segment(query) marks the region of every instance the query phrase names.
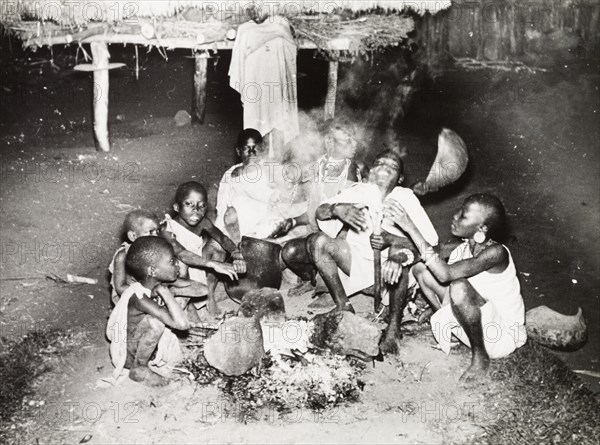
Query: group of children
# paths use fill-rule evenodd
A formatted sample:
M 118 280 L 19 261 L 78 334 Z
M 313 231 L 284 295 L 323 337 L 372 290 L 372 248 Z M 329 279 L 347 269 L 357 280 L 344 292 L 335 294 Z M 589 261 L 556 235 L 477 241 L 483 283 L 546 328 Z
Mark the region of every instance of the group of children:
M 219 312 L 214 293 L 219 277 L 235 279 L 247 269 L 244 260 L 234 243 L 206 217 L 208 202 L 207 192 L 203 186 L 196 182 L 186 182 L 178 187 L 173 205 L 173 215 L 166 215 L 162 224 L 155 215 L 143 210 L 132 211 L 126 216 L 123 228 L 124 241 L 115 253 L 110 265 L 113 309 L 107 327 L 107 335 L 111 343 L 111 358 L 115 367 L 115 379 L 120 376 L 124 368 L 128 368 L 130 379 L 156 385 L 166 382 L 159 368 L 173 364 L 178 358 L 178 343 L 171 330 L 185 330 L 202 324 L 197 310 L 206 305 L 208 312 L 214 315 Z M 155 352 L 158 359 L 150 360 Z
M 432 308 L 437 311 L 432 318 L 433 334 L 445 352 L 449 351 L 451 334 L 472 348 L 472 364 L 462 377 L 480 376 L 487 370 L 490 358 L 506 356 L 525 343 L 524 308 L 514 264 L 508 249 L 498 242 L 505 223 L 505 212 L 501 202 L 491 194 L 470 195 L 452 221 L 452 234 L 464 241 L 447 257 L 425 212 L 411 190 L 400 186 L 403 180 L 402 161 L 396 153 L 388 151 L 378 155 L 362 183 L 349 184 L 314 210 L 319 230 L 283 249 L 282 261 L 301 277 L 312 277 L 317 272 L 325 283 L 339 310 L 353 310 L 347 298 L 373 284 L 374 259 L 372 249 L 383 250 L 382 278 L 390 293 L 390 323 L 383 344 L 388 343 L 388 352 L 398 346 L 399 324 L 407 286 L 411 280 L 418 285 Z M 128 214 L 124 224 L 124 242 L 115 253 L 111 265 L 114 309 L 107 328 L 116 378 L 128 367 L 131 379 L 153 385 L 165 383 L 160 369 L 180 357 L 176 338 L 170 329 L 185 330 L 201 324 L 197 311 L 205 303 L 210 314 L 219 315 L 214 293 L 220 275 L 233 280 L 246 271 L 246 263 L 238 247 L 239 231 L 234 242 L 225 232 L 232 233 L 228 209 L 220 209 L 217 228 L 207 216 L 207 192 L 198 182 L 188 182 L 178 186 L 171 216 L 167 215 L 162 223 L 153 215 L 141 210 Z M 230 170 L 230 178 L 256 154 L 263 139 L 246 129 L 238 143 L 238 150 L 243 162 Z M 373 223 L 379 217 L 382 234 L 375 233 Z M 309 224 L 309 218 L 300 218 L 293 223 Z M 488 330 L 491 325 L 496 330 L 493 336 Z

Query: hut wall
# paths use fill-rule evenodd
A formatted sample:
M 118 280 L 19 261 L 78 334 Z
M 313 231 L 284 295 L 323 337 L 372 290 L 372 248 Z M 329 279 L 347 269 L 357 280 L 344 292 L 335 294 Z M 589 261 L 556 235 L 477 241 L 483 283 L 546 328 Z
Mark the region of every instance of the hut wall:
M 465 57 L 481 60 L 497 61 L 510 59 L 515 60 L 548 54 L 548 52 L 579 48 L 589 53 L 600 48 L 599 20 L 600 14 L 600 2 L 561 0 L 525 1 L 479 0 L 472 1 L 461 0 L 453 2 L 451 7 L 434 15 L 426 13 L 417 25 L 417 41 L 429 63 L 446 56 Z

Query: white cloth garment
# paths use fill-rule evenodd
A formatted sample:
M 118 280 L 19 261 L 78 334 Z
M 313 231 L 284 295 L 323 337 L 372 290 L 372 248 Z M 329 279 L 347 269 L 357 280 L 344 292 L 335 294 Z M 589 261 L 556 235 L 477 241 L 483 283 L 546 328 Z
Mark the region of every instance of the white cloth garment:
M 223 175 L 219 184 L 217 195 L 216 208 L 217 214 L 215 224 L 216 227 L 220 229 L 223 233 L 227 233 L 226 230 L 223 218 L 227 209 L 231 204 L 233 198 L 232 193 L 232 183 L 233 179 L 231 175 L 234 170 L 239 167 L 242 167 L 243 163 L 239 163 L 228 169 Z
M 193 233 L 174 220 L 167 214 L 165 216 L 166 230 L 174 234 L 177 241 L 187 250 L 199 256 L 202 256 L 203 242 L 201 237 Z M 189 267 L 189 275 L 190 279 L 205 284 L 207 283 L 205 271 L 194 267 Z
M 504 246 L 509 255 L 509 264 L 503 272 L 499 273 L 482 272 L 467 279 L 472 286 L 487 303 L 481 307 L 482 323 L 486 350 L 490 358 L 498 358 L 507 356 L 519 347 L 525 344 L 527 337 L 525 326 L 525 310 L 515 266 L 509 250 Z M 450 305 L 445 305 L 431 317 L 431 324 L 434 335 L 442 351 L 448 354 L 451 347 L 451 340 L 452 334 L 468 346 L 471 346 L 466 333 L 461 327 L 453 313 Z M 450 256 L 448 263 L 453 264 L 473 257 L 468 241 L 466 241 L 454 249 Z
M 258 162 L 246 166 L 241 174 L 231 179 L 228 185 L 226 200 L 223 207 L 233 207 L 237 213 L 240 235 L 263 238 L 270 234 L 269 227 L 274 227 L 283 217 L 272 214 L 270 205 L 272 197 L 275 191 L 274 182 L 270 176 L 270 169 L 262 163 Z
M 263 135 L 270 133 L 274 128 L 283 132 L 285 144 L 299 134 L 296 76 L 296 66 L 297 48 L 291 33 L 289 24 L 284 17 L 274 16 L 260 24 L 250 21 L 239 26 L 233 49 L 229 73 L 231 87 L 240 93 L 244 108 L 243 117 L 244 128 L 255 128 Z
M 107 324 L 106 335 L 110 342 L 109 352 L 114 369 L 112 379 L 114 384 L 123 373 L 127 357 L 127 342 L 128 308 L 130 298 L 134 296 L 141 299 L 145 296 L 150 297 L 151 291 L 137 281 L 129 286 L 121 296 L 110 316 Z M 167 374 L 164 372 L 158 372 L 166 366 L 169 367 L 180 361 L 183 356 L 180 348 L 179 341 L 175 335 L 169 328 L 166 327 L 158 343 L 156 355 L 154 359 L 149 363 L 149 367 L 154 371 L 163 374 Z

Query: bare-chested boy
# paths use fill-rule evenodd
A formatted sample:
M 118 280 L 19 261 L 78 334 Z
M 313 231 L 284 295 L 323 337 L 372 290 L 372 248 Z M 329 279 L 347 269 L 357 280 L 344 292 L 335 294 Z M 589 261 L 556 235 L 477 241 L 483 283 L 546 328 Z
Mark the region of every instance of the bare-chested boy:
M 158 356 L 168 364 L 181 358 L 178 340 L 169 329 L 186 330 L 192 326 L 180 304 L 176 302 L 174 294 L 167 287 L 176 281 L 179 275 L 179 263 L 169 242 L 157 236 L 143 236 L 136 239 L 129 248 L 125 260 L 127 271 L 135 281 L 126 288 L 110 316 L 107 328 L 107 335 L 111 342 L 110 352 L 115 369 L 116 376 L 120 375 L 123 368 L 130 368 L 129 376 L 132 380 L 153 386 L 165 384 L 167 380 L 149 368 L 151 356 L 156 351 Z M 195 282 L 192 289 L 201 294 L 206 294 L 205 286 Z

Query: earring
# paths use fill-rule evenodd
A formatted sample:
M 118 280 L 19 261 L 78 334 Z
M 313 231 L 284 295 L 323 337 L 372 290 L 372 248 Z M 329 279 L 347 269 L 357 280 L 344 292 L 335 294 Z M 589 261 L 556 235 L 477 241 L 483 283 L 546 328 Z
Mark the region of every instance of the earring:
M 476 243 L 481 244 L 485 242 L 486 238 L 485 232 L 481 231 L 477 231 L 474 235 L 473 238 Z

